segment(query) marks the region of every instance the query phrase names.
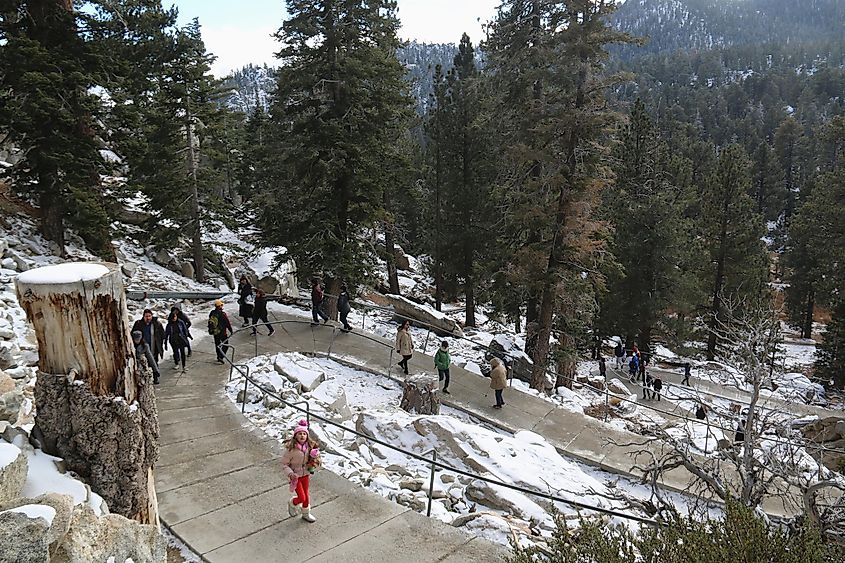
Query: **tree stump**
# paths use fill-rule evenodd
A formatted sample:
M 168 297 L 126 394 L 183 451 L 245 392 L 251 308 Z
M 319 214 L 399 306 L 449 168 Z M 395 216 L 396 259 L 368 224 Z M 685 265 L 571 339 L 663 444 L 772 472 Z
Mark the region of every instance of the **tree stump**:
M 64 458 L 68 469 L 78 473 L 108 504 L 110 511 L 146 523 L 158 523 L 152 468 L 158 457 L 158 423 L 151 371 L 144 361 L 137 364 L 129 330 L 125 295 L 120 268 L 116 264 L 69 263 L 29 270 L 17 278 L 17 297 L 34 328 L 39 348 L 39 373 L 35 387 L 36 423 L 33 432 L 45 452 Z
M 403 395 L 400 403 L 400 407 L 409 412 L 415 412 L 418 414 L 439 414 L 440 406 L 440 396 L 437 376 L 429 374 L 417 374 L 409 376 L 405 379 Z

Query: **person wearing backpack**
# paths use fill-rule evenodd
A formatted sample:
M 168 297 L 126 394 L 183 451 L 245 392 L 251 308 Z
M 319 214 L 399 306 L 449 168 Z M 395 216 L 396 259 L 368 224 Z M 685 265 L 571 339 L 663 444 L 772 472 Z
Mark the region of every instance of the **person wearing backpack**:
M 224 343 L 228 337 L 233 331 L 232 326 L 226 314 L 223 310 L 224 302 L 219 299 L 214 302 L 214 309 L 209 313 L 208 328 L 209 334 L 213 336 L 218 363 L 223 364 L 224 362 L 225 354 L 229 347 Z
M 636 381 L 639 367 L 639 360 L 637 355 L 632 355 L 629 364 L 629 368 L 630 380 L 632 383 Z
M 448 388 L 450 381 L 450 373 L 449 371 L 451 360 L 448 348 L 448 342 L 444 340 L 434 357 L 434 362 L 435 366 L 438 371 L 438 377 L 440 381 L 446 381 L 441 391 L 446 394 L 450 394 Z

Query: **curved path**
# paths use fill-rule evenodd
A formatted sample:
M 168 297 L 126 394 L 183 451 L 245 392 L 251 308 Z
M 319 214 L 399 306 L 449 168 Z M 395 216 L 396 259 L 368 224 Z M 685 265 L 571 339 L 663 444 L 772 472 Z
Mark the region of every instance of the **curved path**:
M 503 547 L 475 537 L 370 492 L 326 470 L 319 472 L 312 483 L 313 511 L 318 523 L 310 524 L 288 515 L 289 486 L 279 466 L 280 444 L 250 424 L 223 392 L 230 371 L 215 362 L 210 338 L 195 334 L 194 349 L 186 374 L 173 371 L 169 356 L 161 362 L 162 384 L 156 388 L 160 428 L 160 461 L 154 470 L 161 519 L 172 532 L 208 562 L 368 562 L 376 561 L 431 562 L 482 562 L 502 560 L 507 551 Z
M 310 526 L 287 515 L 286 504 L 290 492 L 278 466 L 280 446 L 260 430 L 252 427 L 222 392 L 230 369 L 215 363 L 208 336 L 194 341 L 194 351 L 187 374 L 172 373 L 168 358 L 162 362 L 163 383 L 157 390 L 162 449 L 156 477 L 161 517 L 172 531 L 208 561 L 368 561 L 379 555 L 389 561 L 493 561 L 501 558 L 506 550 L 496 545 L 470 536 L 367 491 L 325 470 L 314 481 L 314 513 L 319 522 Z M 506 388 L 504 409 L 491 409 L 493 399 L 486 378 L 454 366 L 451 371 L 450 395 L 441 397 L 442 402 L 510 432 L 528 428 L 544 436 L 559 452 L 611 472 L 638 479 L 631 469 L 636 462 L 645 462 L 666 446 L 654 439 L 645 446 L 623 444 L 644 441 L 644 437 L 620 430 L 584 414 L 568 411 L 547 400 Z M 257 341 L 243 331 L 233 337 L 236 363 L 258 354 L 291 351 L 324 355 L 399 379 L 389 341 L 371 334 L 345 333 L 328 326 L 310 327 L 304 318 L 275 313 L 276 320 L 299 322 L 278 325 L 275 336 L 260 335 Z M 768 498 L 763 507 L 772 515 L 791 515 L 797 511 L 794 494 L 783 498 Z M 671 490 L 686 491 L 692 476 L 681 467 L 666 475 L 662 484 Z M 433 358 L 417 352 L 409 363 L 412 372 L 433 370 Z

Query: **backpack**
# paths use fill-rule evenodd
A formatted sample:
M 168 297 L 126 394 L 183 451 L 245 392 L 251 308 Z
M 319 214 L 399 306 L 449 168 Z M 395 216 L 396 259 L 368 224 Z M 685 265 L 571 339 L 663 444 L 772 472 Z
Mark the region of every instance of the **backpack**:
M 210 315 L 208 322 L 208 331 L 210 335 L 216 335 L 219 330 L 219 318 L 215 315 Z

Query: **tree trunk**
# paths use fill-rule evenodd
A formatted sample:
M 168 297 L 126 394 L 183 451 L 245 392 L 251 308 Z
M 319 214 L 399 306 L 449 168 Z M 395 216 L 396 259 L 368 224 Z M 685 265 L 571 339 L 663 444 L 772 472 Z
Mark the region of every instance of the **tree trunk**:
M 708 361 L 713 361 L 715 358 L 715 353 L 717 342 L 716 328 L 717 318 L 721 308 L 720 306 L 721 292 L 724 283 L 725 271 L 725 265 L 727 250 L 727 231 L 729 206 L 731 198 L 729 193 L 725 193 L 720 227 L 719 252 L 717 261 L 711 307 L 710 332 L 708 336 L 708 343 L 706 355 Z M 731 177 L 725 181 L 732 182 Z
M 340 278 L 330 277 L 325 280 L 325 294 L 322 306 L 323 311 L 330 319 L 337 320 L 338 318 L 338 297 L 342 283 Z
M 57 200 L 51 192 L 42 192 L 39 201 L 41 216 L 40 229 L 43 236 L 47 239 L 57 244 L 60 249 L 61 256 L 66 257 L 63 216 L 64 210 L 62 205 Z
M 533 363 L 531 388 L 542 391 L 546 390 L 546 371 L 550 346 L 551 327 L 552 323 L 556 289 L 553 279 L 548 279 L 544 288 L 539 312 L 538 327 L 536 343 L 532 357 Z
M 204 264 L 204 260 L 201 236 L 202 236 L 198 195 L 198 180 L 197 176 L 198 166 L 198 156 L 195 146 L 194 125 L 189 103 L 186 108 L 186 125 L 189 166 L 191 177 L 191 208 L 192 232 L 192 246 L 196 281 L 201 282 L 205 282 Z
M 39 348 L 39 373 L 35 387 L 36 425 L 34 432 L 46 453 L 64 458 L 68 468 L 81 476 L 107 503 L 111 511 L 145 523 L 158 523 L 158 511 L 154 493 L 152 468 L 158 458 L 158 421 L 151 372 L 144 363 L 137 364 L 129 332 L 125 297 L 120 269 L 116 264 L 71 263 L 30 270 L 17 278 L 17 296 L 34 328 Z
M 802 338 L 807 339 L 811 338 L 815 304 L 815 297 L 814 290 L 811 286 L 808 291 L 806 307 L 801 335 Z

